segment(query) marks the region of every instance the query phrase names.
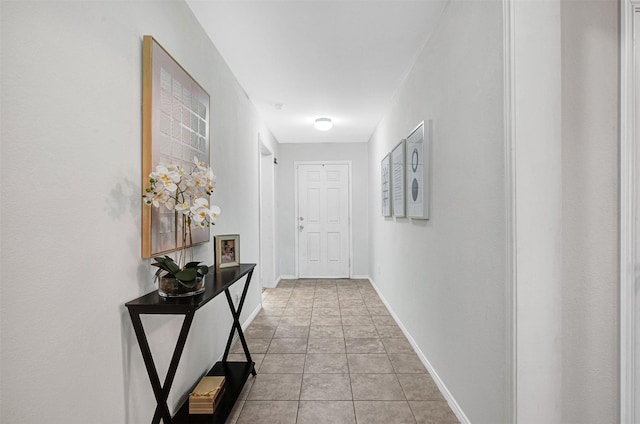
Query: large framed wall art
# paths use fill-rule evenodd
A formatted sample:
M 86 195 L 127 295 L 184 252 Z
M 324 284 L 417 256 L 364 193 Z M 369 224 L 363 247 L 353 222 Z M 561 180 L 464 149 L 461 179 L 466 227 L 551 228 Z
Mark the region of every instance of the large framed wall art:
M 399 144 L 395 146 L 391 153 L 392 185 L 392 199 L 393 213 L 395 217 L 405 217 L 405 141 L 403 138 Z
M 142 180 L 144 188 L 149 182 L 149 174 L 158 165 L 171 163 L 181 165 L 190 170 L 194 165 L 194 157 L 205 163 L 209 163 L 209 126 L 210 98 L 207 92 L 171 56 L 152 36 L 143 36 L 143 126 L 142 130 L 143 146 Z M 142 256 L 146 258 L 177 250 L 182 248 L 182 240 L 178 230 L 181 226 L 182 214 L 178 214 L 165 208 L 152 208 L 142 205 Z M 192 232 L 192 245 L 210 242 L 210 228 L 202 229 L 193 227 Z
M 391 177 L 390 154 L 387 154 L 381 162 L 381 197 L 382 215 L 385 217 L 390 217 L 392 213 L 391 208 L 391 183 L 390 179 Z
M 405 152 L 406 162 L 406 202 L 407 216 L 412 218 L 421 219 L 429 219 L 429 153 L 430 121 L 422 121 L 411 133 L 406 140 Z

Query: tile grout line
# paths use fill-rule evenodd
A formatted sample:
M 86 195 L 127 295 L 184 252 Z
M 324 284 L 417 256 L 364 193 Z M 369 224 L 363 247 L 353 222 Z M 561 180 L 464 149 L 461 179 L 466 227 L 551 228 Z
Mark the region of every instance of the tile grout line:
M 344 331 L 344 324 L 341 305 L 340 300 L 340 293 L 338 288 L 336 287 L 337 294 L 338 300 L 338 305 L 337 305 L 340 316 L 343 333 L 343 342 L 345 349 L 345 357 L 347 361 L 347 366 L 349 383 L 351 394 L 351 403 L 353 411 L 354 421 L 357 424 L 357 419 L 355 407 L 355 397 L 353 391 L 353 387 L 351 375 L 351 369 L 349 361 L 349 355 L 346 344 L 346 335 Z
M 305 371 L 307 359 L 308 348 L 308 344 L 310 336 L 311 323 L 313 311 L 313 304 L 312 302 L 311 315 L 309 322 L 309 331 L 307 334 L 307 347 L 305 348 L 304 359 L 302 369 L 301 383 L 300 386 L 298 400 L 298 405 L 296 413 L 296 421 L 297 423 L 300 410 L 300 405 L 302 394 L 302 390 L 304 383 L 305 375 Z M 314 286 L 314 298 L 315 296 L 315 284 Z M 316 282 L 317 285 L 317 279 Z

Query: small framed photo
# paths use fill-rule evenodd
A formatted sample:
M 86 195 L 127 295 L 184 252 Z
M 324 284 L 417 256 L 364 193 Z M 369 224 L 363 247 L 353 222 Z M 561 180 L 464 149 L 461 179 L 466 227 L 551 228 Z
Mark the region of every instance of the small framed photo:
M 214 245 L 215 253 L 215 259 L 216 269 L 219 269 L 236 266 L 240 266 L 240 237 L 237 233 L 232 235 L 222 235 L 214 236 L 215 241 Z

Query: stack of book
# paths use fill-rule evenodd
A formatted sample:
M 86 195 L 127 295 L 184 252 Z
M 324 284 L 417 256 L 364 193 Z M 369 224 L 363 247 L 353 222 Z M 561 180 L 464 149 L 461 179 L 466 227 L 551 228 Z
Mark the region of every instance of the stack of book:
M 220 402 L 224 391 L 225 376 L 204 376 L 189 397 L 189 414 L 213 414 Z

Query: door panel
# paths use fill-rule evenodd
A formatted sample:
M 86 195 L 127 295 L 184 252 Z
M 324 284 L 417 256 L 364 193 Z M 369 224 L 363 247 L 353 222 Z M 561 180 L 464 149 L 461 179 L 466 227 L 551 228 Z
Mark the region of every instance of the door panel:
M 349 164 L 298 164 L 296 173 L 298 192 L 298 199 L 296 223 L 298 235 L 298 273 L 301 278 L 348 278 L 350 262 L 349 229 Z
M 307 193 L 308 204 L 307 213 L 307 223 L 320 224 L 320 189 L 309 189 Z
M 327 190 L 327 223 L 332 224 L 340 224 L 341 215 L 340 200 L 340 190 L 338 189 L 332 188 Z
M 314 232 L 316 233 L 309 233 L 307 237 L 307 249 L 308 261 L 313 262 L 319 262 L 321 257 L 320 250 L 320 233 Z

